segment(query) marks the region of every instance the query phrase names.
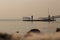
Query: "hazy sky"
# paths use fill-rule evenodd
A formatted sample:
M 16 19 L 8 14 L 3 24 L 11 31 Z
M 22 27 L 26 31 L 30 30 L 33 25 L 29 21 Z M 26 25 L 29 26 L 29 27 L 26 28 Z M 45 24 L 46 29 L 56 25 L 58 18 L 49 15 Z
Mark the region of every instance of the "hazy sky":
M 34 17 L 39 17 L 37 16 L 42 17 L 49 15 L 48 14 L 48 7 L 49 9 L 49 14 L 52 15 L 60 15 L 60 0 L 0 0 L 0 19 L 11 18 L 22 18 L 24 16 L 29 16 L 34 15 Z

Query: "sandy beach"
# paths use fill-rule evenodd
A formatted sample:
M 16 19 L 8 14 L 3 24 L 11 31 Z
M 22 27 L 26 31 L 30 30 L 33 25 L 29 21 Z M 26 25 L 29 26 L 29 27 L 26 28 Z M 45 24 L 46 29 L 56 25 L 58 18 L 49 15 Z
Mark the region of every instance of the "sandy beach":
M 7 40 L 60 40 L 60 32 L 56 32 L 56 33 L 30 33 L 30 34 L 25 34 L 25 35 L 22 35 L 18 33 L 15 33 L 15 34 L 9 34 L 7 35 L 5 33 L 3 33 L 4 34 L 0 33 L 1 34 L 3 35 L 3 37 L 0 35 L 0 40 L 2 40 L 3 39 L 3 40 L 6 40 L 7 39 Z M 8 39 L 9 37 L 10 39 Z M 4 39 L 5 36 L 5 39 Z M 6 35 L 4 36 L 4 35 Z

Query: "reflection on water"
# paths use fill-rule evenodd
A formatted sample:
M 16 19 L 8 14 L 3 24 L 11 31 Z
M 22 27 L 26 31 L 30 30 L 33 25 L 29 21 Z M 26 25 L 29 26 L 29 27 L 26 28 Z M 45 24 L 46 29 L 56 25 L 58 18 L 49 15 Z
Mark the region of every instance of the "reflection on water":
M 60 25 L 59 26 L 60 22 L 59 21 L 53 22 L 48 23 L 50 22 L 30 22 L 18 21 L 0 21 L 0 32 L 3 32 L 14 33 L 17 31 L 18 31 L 22 34 L 24 34 L 30 30 L 30 29 L 34 29 L 34 28 L 38 29 L 42 32 L 55 32 L 57 27 L 59 27 Z

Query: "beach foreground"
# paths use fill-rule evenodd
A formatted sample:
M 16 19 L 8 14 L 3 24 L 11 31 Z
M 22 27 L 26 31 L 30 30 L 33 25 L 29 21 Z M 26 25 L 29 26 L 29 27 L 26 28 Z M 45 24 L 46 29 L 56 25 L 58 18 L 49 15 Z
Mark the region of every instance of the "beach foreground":
M 60 40 L 60 32 L 50 33 L 35 33 L 31 32 L 31 33 L 28 34 L 28 33 L 24 35 L 18 34 L 20 33 L 10 34 L 4 33 L 0 33 L 0 40 Z

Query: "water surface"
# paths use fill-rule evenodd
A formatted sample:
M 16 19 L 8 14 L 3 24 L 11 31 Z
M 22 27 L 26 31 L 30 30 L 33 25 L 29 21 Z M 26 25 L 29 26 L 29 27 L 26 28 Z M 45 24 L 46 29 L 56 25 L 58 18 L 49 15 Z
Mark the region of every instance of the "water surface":
M 0 32 L 15 33 L 17 32 L 15 31 L 18 31 L 22 34 L 24 34 L 28 32 L 30 30 L 36 28 L 40 30 L 40 31 L 45 33 L 48 32 L 55 32 L 56 30 L 56 28 L 60 27 L 60 21 L 59 20 L 55 22 L 49 22 L 51 23 L 47 22 L 31 22 L 19 21 L 0 21 Z

